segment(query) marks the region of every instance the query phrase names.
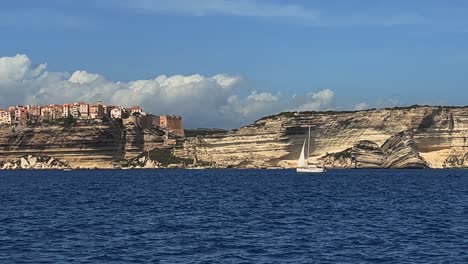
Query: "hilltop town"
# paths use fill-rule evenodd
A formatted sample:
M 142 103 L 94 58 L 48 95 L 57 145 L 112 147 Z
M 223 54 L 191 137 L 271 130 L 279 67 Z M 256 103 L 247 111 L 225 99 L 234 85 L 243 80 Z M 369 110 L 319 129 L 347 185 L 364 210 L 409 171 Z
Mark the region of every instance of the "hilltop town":
M 54 124 L 78 125 L 82 124 L 89 125 L 90 123 L 101 124 L 107 122 L 122 122 L 123 125 L 132 124 L 144 128 L 158 127 L 171 132 L 176 136 L 180 137 L 184 137 L 184 131 L 182 121 L 182 117 L 173 115 L 154 115 L 150 113 L 144 112 L 140 106 L 125 107 L 116 105 L 106 105 L 100 100 L 93 104 L 82 102 L 78 102 L 62 104 L 11 106 L 6 109 L 0 109 L 0 125 L 8 125 L 12 126 L 23 125 L 33 126 L 37 125 Z

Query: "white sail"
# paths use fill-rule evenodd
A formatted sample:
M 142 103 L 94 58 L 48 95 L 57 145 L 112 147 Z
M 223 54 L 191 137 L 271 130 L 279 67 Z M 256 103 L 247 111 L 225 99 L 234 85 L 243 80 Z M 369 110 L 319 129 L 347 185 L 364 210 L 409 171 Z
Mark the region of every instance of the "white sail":
M 307 163 L 305 157 L 305 147 L 307 138 L 304 142 L 301 153 L 299 159 L 298 163 L 298 167 L 303 168 L 307 166 Z
M 327 170 L 323 167 L 319 167 L 316 165 L 309 165 L 308 162 L 309 157 L 310 139 L 310 126 L 309 129 L 308 138 L 305 139 L 298 162 L 298 168 L 295 170 L 299 173 L 321 173 L 326 171 Z M 307 149 L 307 157 L 305 154 L 306 142 L 308 142 Z

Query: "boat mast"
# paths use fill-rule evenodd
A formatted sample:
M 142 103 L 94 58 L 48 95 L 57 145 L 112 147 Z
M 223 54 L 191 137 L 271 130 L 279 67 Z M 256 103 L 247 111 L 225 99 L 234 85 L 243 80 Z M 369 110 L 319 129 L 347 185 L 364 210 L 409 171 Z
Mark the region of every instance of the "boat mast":
M 311 132 L 311 128 L 309 125 L 308 130 L 308 139 L 307 154 L 307 163 L 308 163 L 310 151 L 310 138 Z

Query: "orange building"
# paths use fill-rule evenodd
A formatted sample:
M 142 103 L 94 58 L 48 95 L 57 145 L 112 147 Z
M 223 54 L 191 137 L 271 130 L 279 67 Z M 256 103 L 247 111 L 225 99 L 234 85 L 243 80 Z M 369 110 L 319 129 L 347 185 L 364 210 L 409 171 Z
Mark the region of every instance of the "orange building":
M 26 108 L 28 112 L 29 116 L 30 119 L 35 118 L 36 118 L 40 117 L 41 111 L 41 106 L 37 105 L 27 105 Z
M 58 119 L 63 117 L 63 109 L 64 111 L 63 105 L 50 104 L 50 105 L 45 106 L 40 108 L 41 116 L 44 119 Z
M 14 117 L 15 121 L 19 123 L 24 124 L 27 122 L 28 118 L 28 111 L 26 107 L 20 106 L 16 106 L 15 108 Z
M 95 119 L 96 118 L 100 118 L 104 116 L 104 109 L 102 105 L 100 104 L 92 104 L 94 105 L 90 105 L 89 108 L 90 117 Z
M 170 115 L 164 115 L 160 116 L 160 127 L 170 129 L 168 130 L 173 130 L 176 135 L 182 137 L 184 137 L 184 133 L 182 121 L 182 117 L 178 116 Z
M 150 114 L 151 119 L 152 127 L 160 126 L 160 118 L 161 120 L 160 116 L 152 115 Z

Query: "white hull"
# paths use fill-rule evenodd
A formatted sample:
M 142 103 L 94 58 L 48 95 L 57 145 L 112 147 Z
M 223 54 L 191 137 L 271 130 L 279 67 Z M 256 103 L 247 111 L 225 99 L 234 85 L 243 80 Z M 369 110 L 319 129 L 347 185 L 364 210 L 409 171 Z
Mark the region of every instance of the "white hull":
M 296 172 L 301 173 L 322 173 L 327 171 L 323 168 L 313 167 L 309 167 L 311 168 L 298 168 L 297 167 Z

